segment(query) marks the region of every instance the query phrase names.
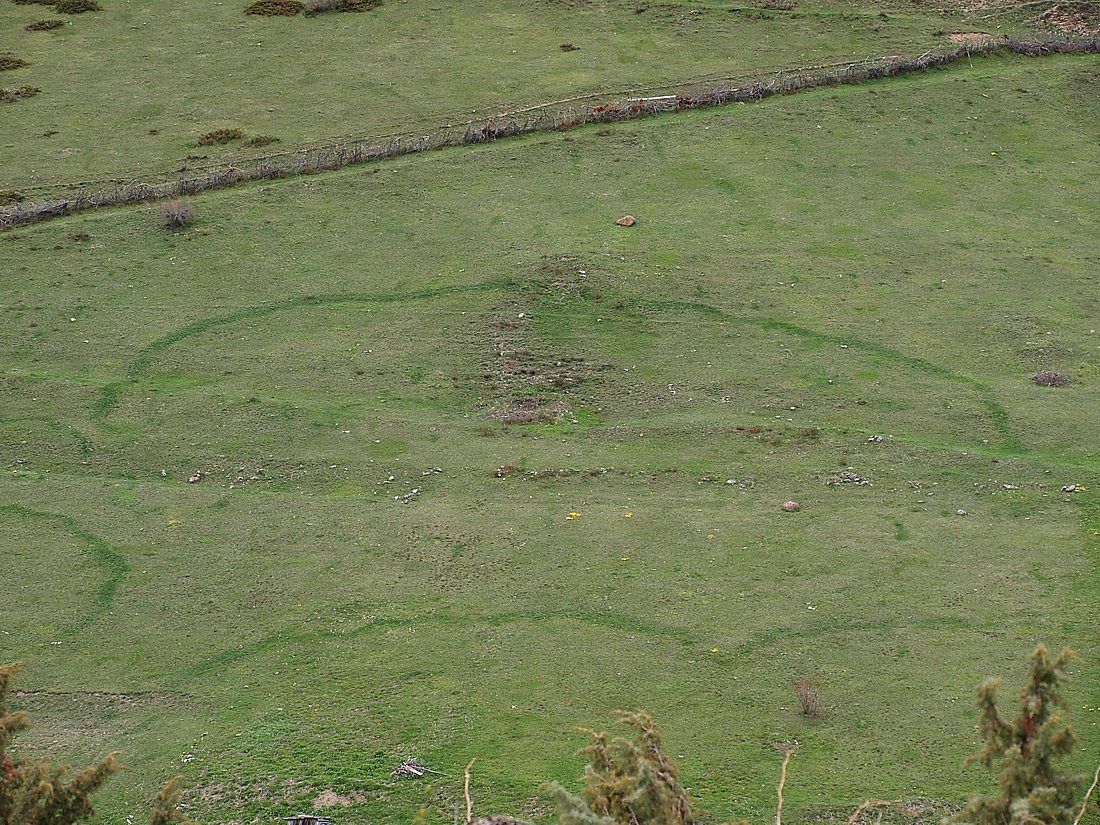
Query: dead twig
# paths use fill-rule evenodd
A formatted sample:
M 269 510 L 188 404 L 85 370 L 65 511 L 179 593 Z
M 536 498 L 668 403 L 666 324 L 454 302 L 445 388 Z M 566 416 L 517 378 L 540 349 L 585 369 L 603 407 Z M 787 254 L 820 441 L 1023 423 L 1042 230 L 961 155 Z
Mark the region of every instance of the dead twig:
M 1098 766 L 1093 781 L 1085 795 L 1079 811 L 1072 825 L 1079 825 L 1087 809 L 1090 797 L 1100 782 L 1100 766 Z
M 885 806 L 897 804 L 894 802 L 883 800 L 872 800 L 870 799 L 863 802 L 852 814 L 847 821 L 847 825 L 855 825 L 861 814 L 869 808 L 880 806 Z
M 470 791 L 471 770 L 477 758 L 470 760 L 465 769 L 464 774 L 464 792 L 466 807 L 466 825 L 472 825 L 473 820 L 472 807 L 472 801 Z
M 778 745 L 774 746 L 785 753 L 781 768 L 781 774 L 779 782 L 777 786 L 777 808 L 775 821 L 775 825 L 782 825 L 783 791 L 787 776 L 788 766 L 792 756 L 798 749 L 797 743 L 793 745 L 787 744 Z

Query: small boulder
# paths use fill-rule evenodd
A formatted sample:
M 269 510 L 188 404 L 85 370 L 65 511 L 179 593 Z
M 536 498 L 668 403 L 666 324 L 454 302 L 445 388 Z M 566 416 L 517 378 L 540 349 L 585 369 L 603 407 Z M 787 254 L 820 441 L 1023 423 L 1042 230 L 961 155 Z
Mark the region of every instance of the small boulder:
M 785 512 L 797 512 L 801 510 L 800 504 L 794 501 L 787 501 L 782 504 L 782 510 Z
M 616 224 L 623 227 L 629 227 L 633 226 L 637 223 L 636 218 L 632 215 L 625 215 L 616 221 Z

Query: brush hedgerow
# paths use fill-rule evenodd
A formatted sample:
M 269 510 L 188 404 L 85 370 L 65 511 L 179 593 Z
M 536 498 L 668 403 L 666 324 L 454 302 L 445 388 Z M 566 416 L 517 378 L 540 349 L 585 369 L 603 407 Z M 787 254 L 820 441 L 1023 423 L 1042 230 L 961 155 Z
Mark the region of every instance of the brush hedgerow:
M 26 31 L 48 31 L 63 27 L 65 24 L 63 20 L 53 19 L 41 20 L 24 26 Z

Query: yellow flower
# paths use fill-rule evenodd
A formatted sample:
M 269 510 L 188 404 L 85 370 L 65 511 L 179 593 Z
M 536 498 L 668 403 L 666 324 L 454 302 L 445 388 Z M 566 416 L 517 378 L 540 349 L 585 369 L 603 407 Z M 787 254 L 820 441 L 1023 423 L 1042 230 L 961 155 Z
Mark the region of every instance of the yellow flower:
M 719 648 L 715 647 L 710 650 L 711 654 L 715 654 L 719 652 Z
M 180 524 L 183 522 L 179 519 L 169 519 L 166 526 L 172 527 Z
M 715 535 L 713 534 L 708 534 L 707 537 L 708 540 L 712 540 L 715 539 Z
M 625 555 L 620 557 L 620 561 L 629 561 L 632 557 L 628 556 Z
M 626 512 L 624 515 L 625 518 L 632 518 L 633 514 L 633 512 Z
M 578 512 L 571 512 L 566 516 L 566 520 L 573 520 L 582 517 L 582 514 Z

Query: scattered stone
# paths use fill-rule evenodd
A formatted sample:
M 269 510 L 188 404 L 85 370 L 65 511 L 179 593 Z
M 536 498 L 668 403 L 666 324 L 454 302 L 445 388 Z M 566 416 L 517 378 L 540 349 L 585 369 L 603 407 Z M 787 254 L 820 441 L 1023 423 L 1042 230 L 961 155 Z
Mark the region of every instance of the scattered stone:
M 1020 485 L 1005 483 L 1001 485 L 1003 489 L 1008 490 L 1017 490 L 1021 489 Z
M 419 778 L 424 776 L 429 771 L 426 767 L 422 765 L 415 759 L 406 759 L 391 772 L 392 776 L 400 778 Z
M 864 478 L 849 470 L 844 470 L 837 474 L 826 478 L 825 485 L 830 486 L 842 484 L 854 484 L 858 486 L 871 486 L 872 483 L 870 479 Z
M 954 511 L 957 516 L 967 516 L 969 512 L 964 509 L 957 509 Z
M 883 440 L 883 436 L 879 435 L 872 435 L 867 440 L 868 443 L 881 443 Z
M 200 471 L 195 473 L 189 477 L 188 482 L 194 484 L 202 481 L 204 477 L 204 473 Z
M 616 221 L 616 224 L 623 227 L 629 227 L 633 226 L 637 223 L 636 218 L 632 215 L 625 215 Z
M 1062 487 L 1060 492 L 1067 493 L 1082 492 L 1086 489 L 1083 485 L 1077 484 L 1070 484 Z
M 801 508 L 799 503 L 792 501 L 787 501 L 782 504 L 782 510 L 785 512 L 799 512 Z

